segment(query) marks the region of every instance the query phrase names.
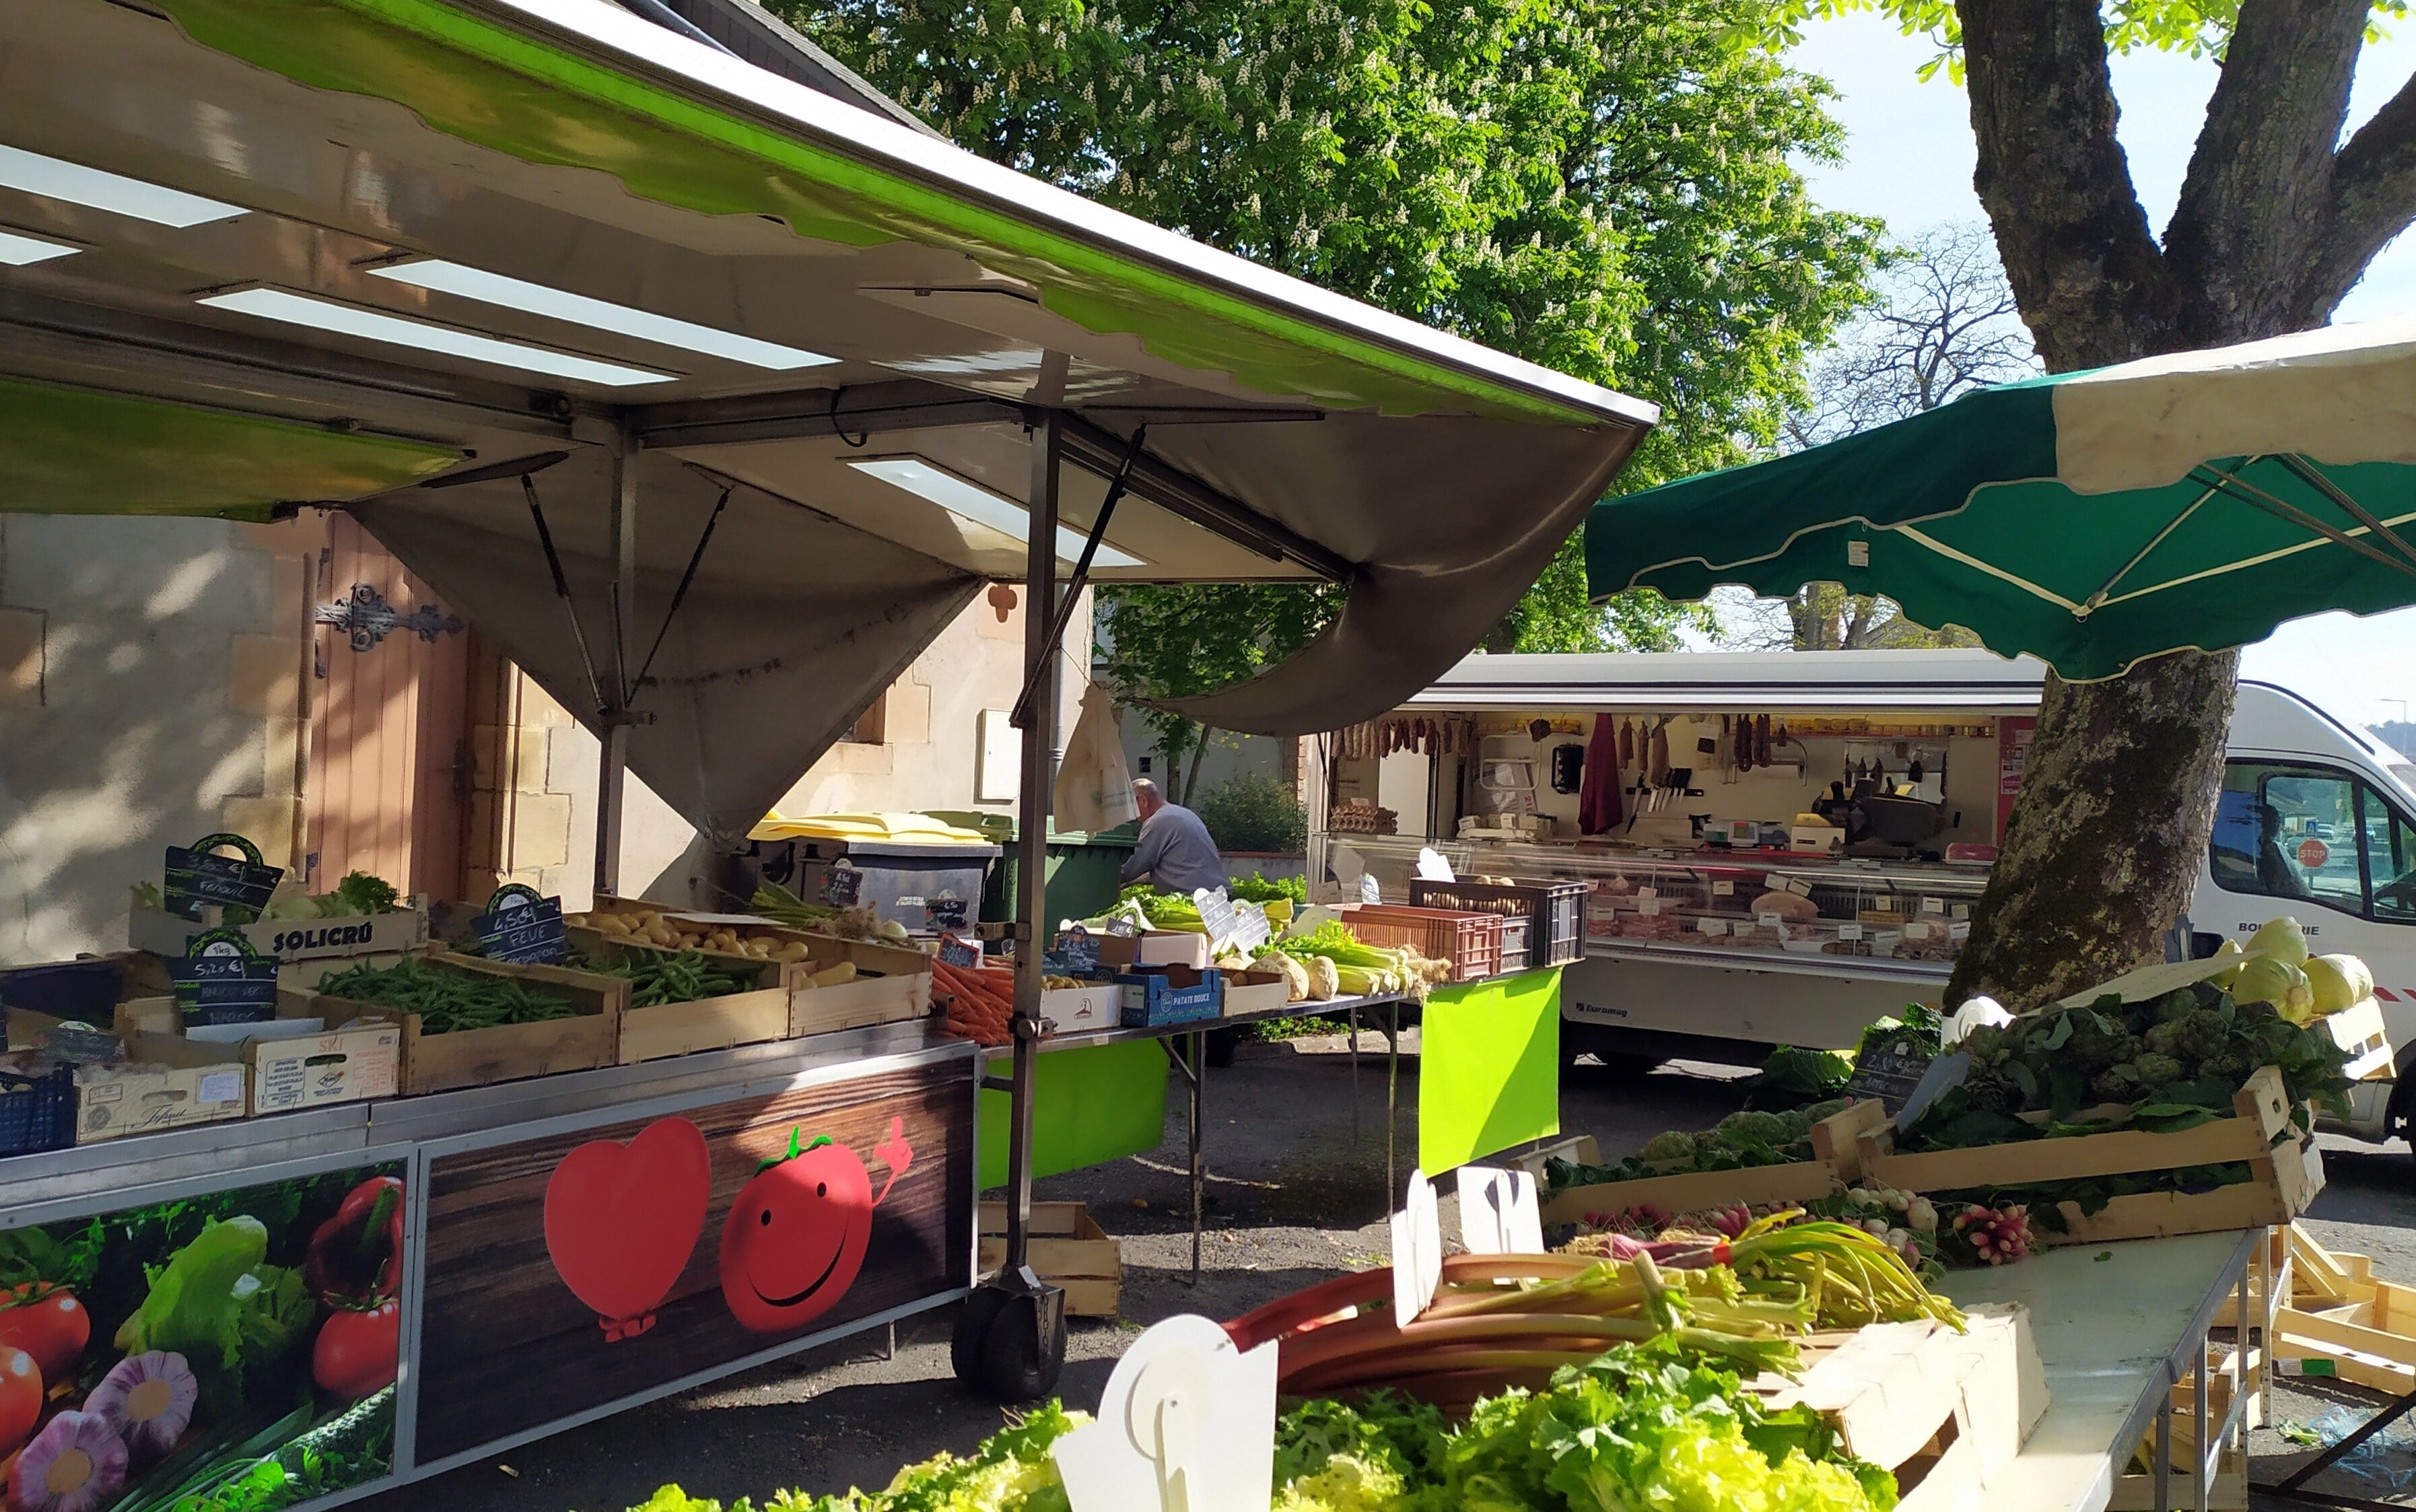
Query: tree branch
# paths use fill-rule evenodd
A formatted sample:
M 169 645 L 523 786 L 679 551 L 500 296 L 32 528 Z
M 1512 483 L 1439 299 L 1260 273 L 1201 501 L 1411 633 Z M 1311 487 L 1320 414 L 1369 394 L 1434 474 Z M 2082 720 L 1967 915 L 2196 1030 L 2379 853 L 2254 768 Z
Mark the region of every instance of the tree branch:
M 2310 311 L 2309 325 L 2326 319 L 2381 248 L 2416 219 L 2416 79 L 2412 79 L 2354 134 L 2334 159 L 2330 221 L 2306 271 L 2303 300 Z
M 2331 301 L 2318 312 L 2306 309 L 2310 255 L 2334 214 L 2334 152 L 2346 119 L 2352 79 L 2367 20 L 2370 0 L 2243 0 L 2165 244 L 2174 278 L 2193 295 L 2182 308 L 2182 334 L 2189 345 L 2214 345 L 2297 329 L 2321 322 Z
M 1958 0 L 1977 157 L 1974 186 L 1990 219 L 2011 285 L 2047 368 L 2056 372 L 2094 366 L 2171 347 L 2176 295 L 2161 253 L 2151 234 L 2116 134 L 2116 114 L 2098 0 Z

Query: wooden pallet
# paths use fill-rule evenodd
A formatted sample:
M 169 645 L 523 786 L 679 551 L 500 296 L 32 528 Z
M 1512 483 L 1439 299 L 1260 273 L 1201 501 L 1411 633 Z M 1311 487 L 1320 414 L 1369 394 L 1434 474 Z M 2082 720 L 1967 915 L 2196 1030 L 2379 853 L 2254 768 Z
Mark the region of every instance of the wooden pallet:
M 1990 1188 L 2238 1162 L 2251 1166 L 2251 1181 L 2198 1193 L 2159 1192 L 2116 1197 L 2095 1214 L 2083 1214 L 2075 1202 L 2061 1203 L 2064 1232 L 2034 1224 L 2035 1242 L 2044 1245 L 2087 1244 L 2282 1225 L 2304 1211 L 2323 1184 L 2322 1163 L 2311 1138 L 2280 1138 L 2289 1126 L 2290 1110 L 2279 1071 L 2270 1066 L 2256 1071 L 2234 1099 L 2234 1115 L 2173 1134 L 2129 1130 L 1932 1152 L 1896 1154 L 1889 1128 L 1864 1133 L 1861 1139 L 1862 1168 L 1870 1181 L 1914 1192 Z
M 1065 1291 L 1066 1313 L 1073 1316 L 1114 1318 L 1120 1308 L 1122 1265 L 1119 1241 L 1104 1232 L 1080 1202 L 1041 1202 L 1033 1203 L 1026 1261 L 1042 1278 Z M 1004 1263 L 1006 1217 L 1004 1202 L 980 1202 L 977 1268 L 982 1275 L 993 1274 Z
M 1963 1334 L 1935 1322 L 1880 1324 L 1850 1331 L 1812 1335 L 1803 1345 L 1806 1368 L 1800 1381 L 1764 1375 L 1751 1388 L 1774 1406 L 1809 1405 L 1828 1418 L 1850 1451 L 1897 1474 L 1903 1512 L 1958 1512 L 1985 1504 L 1987 1485 L 2016 1456 L 2047 1409 L 2049 1393 L 2024 1308 L 2010 1305 L 1975 1308 Z
M 1720 1172 L 1693 1172 L 1563 1189 L 1545 1202 L 1541 1219 L 1548 1225 L 1578 1223 L 1590 1214 L 1613 1214 L 1647 1207 L 1673 1215 L 1699 1212 L 1731 1204 L 1794 1203 L 1828 1197 L 1862 1176 L 1860 1141 L 1887 1121 L 1882 1104 L 1870 1099 L 1813 1126 L 1810 1138 L 1817 1157 L 1811 1160 Z

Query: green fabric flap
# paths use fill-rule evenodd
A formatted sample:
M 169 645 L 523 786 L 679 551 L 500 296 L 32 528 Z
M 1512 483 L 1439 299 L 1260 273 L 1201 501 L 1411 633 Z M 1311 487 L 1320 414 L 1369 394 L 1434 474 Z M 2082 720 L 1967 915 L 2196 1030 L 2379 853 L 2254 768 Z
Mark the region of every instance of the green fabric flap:
M 0 429 L 10 440 L 0 451 L 0 512 L 219 517 L 260 522 L 280 504 L 344 501 L 400 487 L 445 470 L 461 459 L 453 448 L 182 405 L 161 401 L 0 378 Z
M 1145 1040 L 1043 1053 L 1035 1063 L 1034 1111 L 1034 1175 L 1038 1177 L 1093 1166 L 1155 1149 L 1164 1140 L 1169 1064 L 1158 1041 Z M 985 1191 L 1001 1186 L 1006 1181 L 1009 1131 L 1007 1094 L 985 1089 L 978 1095 L 978 1183 Z
M 1048 308 L 1094 332 L 1137 334 L 1155 355 L 1197 370 L 1228 372 L 1262 392 L 1397 414 L 1471 411 L 1490 417 L 1592 425 L 1603 416 L 1240 296 L 1144 260 L 990 207 L 972 198 L 718 110 L 435 0 L 160 0 L 160 6 L 199 42 L 309 85 L 397 101 L 437 129 L 529 162 L 590 167 L 613 175 L 640 197 L 707 214 L 775 216 L 807 237 L 857 248 L 905 240 L 954 250 L 1039 286 Z
M 1419 1068 L 1419 1167 L 1430 1179 L 1488 1155 L 1559 1132 L 1561 969 L 1553 968 L 1431 991 L 1422 1012 Z

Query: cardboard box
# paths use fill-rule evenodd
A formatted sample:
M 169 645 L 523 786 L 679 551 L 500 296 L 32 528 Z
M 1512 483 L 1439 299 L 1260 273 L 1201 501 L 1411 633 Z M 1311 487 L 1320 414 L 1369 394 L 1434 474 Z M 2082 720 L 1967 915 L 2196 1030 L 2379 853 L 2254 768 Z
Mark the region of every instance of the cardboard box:
M 245 1117 L 249 1105 L 248 1072 L 242 1064 L 185 1066 L 128 1063 L 83 1066 L 77 1069 L 78 1102 L 77 1144 L 86 1144 L 111 1139 Z
M 1071 1035 L 1115 1027 L 1121 1023 L 1122 988 L 1112 982 L 1075 989 L 1061 989 L 1043 991 L 1040 1002 L 1041 1016 L 1053 1024 L 1056 1035 Z
M 1278 971 L 1244 970 L 1223 972 L 1224 999 L 1222 1012 L 1228 1016 L 1283 1008 L 1290 1004 L 1289 980 Z M 1303 1004 L 1304 1013 L 1313 1008 L 1314 1005 Z
M 1120 1021 L 1124 1027 L 1153 1027 L 1206 1021 L 1222 1015 L 1222 975 L 1214 968 L 1195 971 L 1185 966 L 1172 965 L 1117 975 L 1120 990 Z
M 1198 971 L 1210 967 L 1209 941 L 1204 934 L 1175 930 L 1151 931 L 1135 936 L 1103 935 L 1099 937 L 1101 966 L 1114 973 L 1138 967 L 1180 966 Z
M 180 1023 L 173 1000 L 150 999 L 120 1005 L 116 1025 L 133 1061 L 193 1068 L 240 1066 L 247 1072 L 247 1112 L 252 1116 L 396 1096 L 400 1089 L 403 1026 L 390 1019 L 362 1019 L 341 1023 L 326 1021 L 314 1011 L 312 995 L 281 991 L 277 1022 L 320 1020 L 318 1031 L 263 1036 L 231 1041 L 190 1037 Z
M 286 961 L 409 951 L 425 945 L 429 938 L 428 914 L 416 906 L 387 914 L 304 919 L 267 920 L 236 927 L 257 952 Z M 129 942 L 134 947 L 168 957 L 183 957 L 189 938 L 213 927 L 154 909 L 137 907 L 129 914 Z

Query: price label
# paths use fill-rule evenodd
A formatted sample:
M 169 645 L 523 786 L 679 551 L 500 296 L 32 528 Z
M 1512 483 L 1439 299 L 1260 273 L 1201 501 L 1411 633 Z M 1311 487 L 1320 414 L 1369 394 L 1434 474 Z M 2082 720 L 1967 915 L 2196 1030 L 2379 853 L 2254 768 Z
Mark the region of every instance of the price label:
M 1729 932 L 1729 921 L 1724 918 L 1705 916 L 1696 920 L 1699 933 L 1708 936 L 1727 936 Z
M 1099 975 L 1100 963 L 1099 940 L 1078 923 L 1059 934 L 1046 962 L 1047 970 L 1051 974 L 1086 978 Z
M 1901 943 L 1905 936 L 1905 930 L 1877 930 L 1871 936 L 1871 942 L 1875 952 L 1883 951 L 1892 952 Z
M 1971 924 L 1967 919 L 1954 921 L 1948 928 L 1948 936 L 1950 940 L 1959 941 L 1967 939 L 1971 932 Z
M 1634 895 L 1639 900 L 1653 900 L 1658 898 L 1657 889 L 1653 887 L 1638 887 Z
M 1244 900 L 1232 904 L 1236 921 L 1231 944 L 1246 956 L 1272 937 L 1273 928 L 1262 905 L 1253 901 Z
M 966 942 L 951 932 L 943 936 L 939 942 L 938 958 L 944 964 L 962 969 L 979 969 L 982 960 L 982 952 L 977 945 Z
M 488 959 L 513 964 L 548 964 L 561 961 L 567 953 L 566 930 L 559 900 L 544 898 L 525 884 L 507 884 L 494 891 L 484 912 L 474 918 L 471 924 Z
M 1902 1029 L 1868 1043 L 1859 1052 L 1846 1089 L 1847 1095 L 1857 1098 L 1878 1098 L 1892 1114 L 1902 1109 L 1939 1055 L 1939 1041 L 1934 1032 Z
M 162 898 L 166 912 L 196 922 L 202 919 L 204 905 L 248 910 L 253 918 L 264 908 L 284 873 L 282 869 L 267 867 L 257 846 L 239 835 L 220 833 L 205 836 L 189 847 L 167 847 Z M 240 854 L 234 857 L 218 853 L 229 848 Z
M 1140 931 L 1139 928 L 1130 918 L 1120 915 L 1110 919 L 1107 925 L 1107 930 L 1110 935 L 1121 938 L 1136 938 Z
M 856 906 L 860 900 L 863 879 L 863 872 L 845 858 L 833 862 L 826 871 L 821 886 L 821 901 L 827 906 L 844 908 Z
M 1237 923 L 1236 911 L 1223 887 L 1213 889 L 1196 889 L 1192 897 L 1209 939 L 1213 942 L 1231 940 Z
M 1638 902 L 1638 913 L 1645 916 L 1656 916 L 1661 913 L 1662 903 L 1657 897 L 1640 895 Z
M 1946 912 L 1943 900 L 1939 899 L 1931 898 L 1923 900 L 1922 910 L 1923 914 L 1942 915 Z
M 1959 920 L 1969 919 L 1970 914 L 1970 905 L 1958 903 L 1952 906 L 1951 914 L 1954 918 Z
M 961 930 L 968 923 L 968 900 L 945 893 L 924 900 L 921 905 L 929 927 L 935 931 Z M 899 900 L 899 906 L 904 906 L 904 900 Z
M 1790 878 L 1784 883 L 1785 889 L 1799 896 L 1808 897 L 1812 890 L 1812 885 L 1807 881 L 1798 878 Z
M 1715 880 L 1712 885 L 1712 892 L 1714 897 L 1733 897 L 1735 886 L 1733 880 Z
M 170 965 L 173 990 L 180 1015 L 188 1026 L 264 1022 L 276 1017 L 279 958 L 260 955 L 238 930 L 221 929 L 200 932 L 188 943 L 186 955 Z
M 1892 913 L 1895 911 L 1895 899 L 1891 896 L 1880 896 L 1871 900 L 1871 906 L 1874 912 Z
M 1837 938 L 1843 941 L 1859 941 L 1865 939 L 1865 928 L 1859 923 L 1844 923 L 1837 927 Z
M 1760 912 L 1756 917 L 1760 928 L 1778 929 L 1783 926 L 1783 915 L 1775 912 Z

